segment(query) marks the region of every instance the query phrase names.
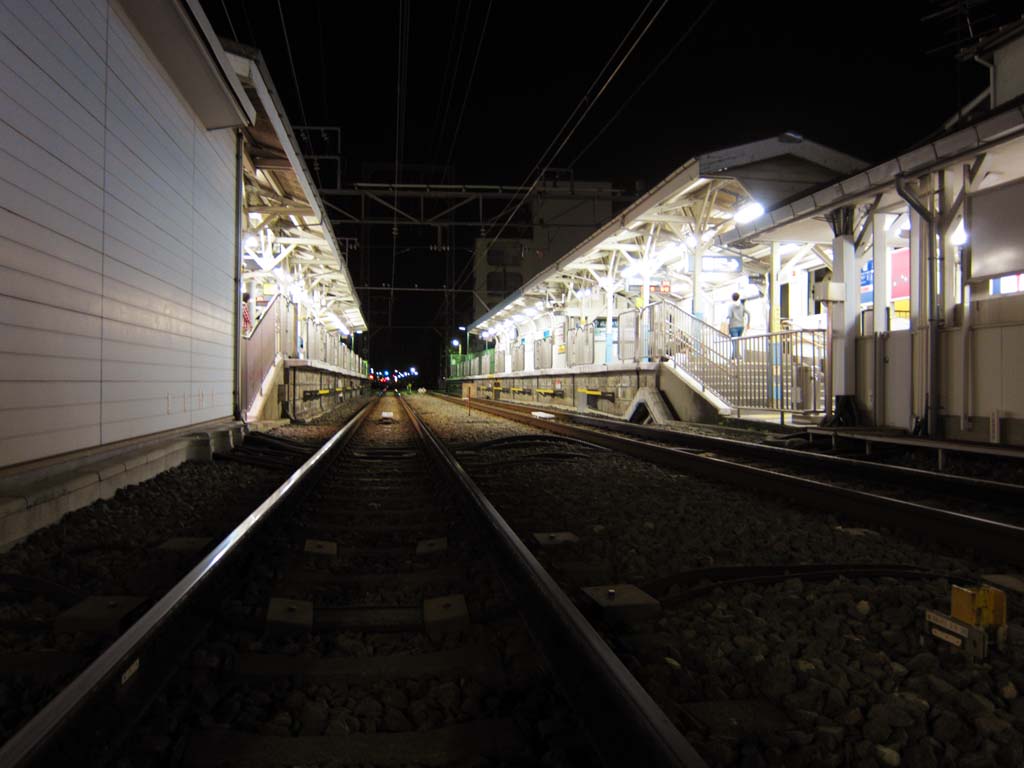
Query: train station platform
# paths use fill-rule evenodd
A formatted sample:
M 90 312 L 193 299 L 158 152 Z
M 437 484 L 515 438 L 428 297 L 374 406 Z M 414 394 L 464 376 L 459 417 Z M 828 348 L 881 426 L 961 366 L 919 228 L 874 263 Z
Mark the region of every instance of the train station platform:
M 207 423 L 34 461 L 0 470 L 0 552 L 36 531 L 57 522 L 66 514 L 99 500 L 113 497 L 119 489 L 143 482 L 188 460 L 210 461 L 215 453 L 226 452 L 242 443 L 247 429 L 244 423 L 228 418 Z
M 1000 459 L 1024 463 L 1024 450 L 995 444 L 950 440 L 937 440 L 907 436 L 894 430 L 879 431 L 869 428 L 857 430 L 820 427 L 811 427 L 806 430 L 813 443 L 815 436 L 830 439 L 833 449 L 843 444 L 860 444 L 865 454 L 870 455 L 885 447 L 890 447 L 920 451 L 933 455 L 936 468 L 943 471 L 951 455 L 956 455 Z

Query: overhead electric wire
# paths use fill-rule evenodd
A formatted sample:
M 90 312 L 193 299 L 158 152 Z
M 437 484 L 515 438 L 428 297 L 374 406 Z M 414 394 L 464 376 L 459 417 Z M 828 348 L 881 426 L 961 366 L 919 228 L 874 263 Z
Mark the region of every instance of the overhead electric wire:
M 664 0 L 657 9 L 598 91 L 589 102 L 583 112 L 558 146 L 544 167 L 539 173 L 501 227 L 488 248 L 499 238 L 510 221 L 539 183 L 544 174 L 567 143 L 619 72 L 667 4 L 669 0 Z
M 654 1 L 649 0 L 646 4 L 618 45 L 606 61 L 586 91 L 531 169 L 518 187 L 523 188 L 536 171 L 541 168 L 551 149 L 558 141 L 572 120 L 587 101 L 591 92 L 598 84 L 601 78 L 612 64 L 619 53 L 643 18 Z M 453 282 L 452 287 L 457 289 L 469 275 L 473 266 L 473 260 L 469 259 Z M 494 220 L 500 219 L 516 201 L 517 197 L 513 197 L 505 204 L 500 212 L 495 216 Z M 536 181 L 523 195 L 522 199 L 510 216 L 509 220 L 530 195 L 535 187 Z M 542 177 L 547 168 L 545 166 L 540 172 L 538 179 Z M 488 245 L 488 249 L 497 241 L 497 237 Z M 661 12 L 662 4 L 654 18 Z M 508 222 L 507 220 L 501 231 L 503 232 Z
M 444 136 L 448 121 L 448 117 L 450 113 L 451 103 L 458 80 L 458 74 L 462 53 L 472 9 L 472 0 L 469 0 L 463 21 L 461 34 L 459 38 L 459 46 L 446 101 L 444 113 L 437 139 L 437 146 L 432 148 L 431 161 L 436 157 L 437 152 L 444 143 Z
M 451 145 L 445 163 L 446 167 L 450 165 L 455 149 L 474 80 L 477 66 L 485 38 L 492 6 L 494 0 L 489 0 L 479 37 L 477 47 L 469 77 L 464 94 Z
M 391 276 L 388 309 L 388 328 L 392 326 L 394 302 L 394 286 L 396 274 L 397 240 L 398 233 L 397 220 L 397 201 L 404 137 L 404 101 L 406 93 L 410 12 L 409 0 L 401 0 L 399 7 L 399 24 L 397 46 L 396 79 L 396 116 L 393 213 Z
M 684 41 L 689 37 L 700 22 L 718 0 L 710 0 L 668 52 L 640 83 L 623 101 L 613 116 L 604 122 L 598 132 L 568 165 L 569 170 L 573 168 L 577 162 L 606 131 L 624 111 L 632 100 L 669 60 Z
M 595 94 L 591 97 L 590 93 L 628 40 L 633 31 L 641 21 L 651 4 L 649 0 L 637 18 L 591 85 L 534 167 L 528 175 L 526 181 L 540 163 L 545 163 L 525 192 L 520 196 L 518 201 L 495 235 L 486 246 L 485 251 L 489 250 L 501 236 L 515 215 L 536 188 L 543 176 L 580 125 L 617 75 L 668 3 L 668 0 L 663 0 L 614 67 Z M 565 128 L 584 105 L 586 107 L 566 134 Z M 452 287 L 457 287 L 465 277 L 461 274 Z M 548 159 L 544 161 L 551 149 L 557 143 L 557 147 Z M 509 209 L 507 204 L 496 219 L 500 217 Z M 565 137 L 558 142 L 563 132 Z M 471 260 L 467 267 L 472 265 Z
M 431 163 L 433 162 L 439 137 L 438 132 L 442 115 L 442 106 L 445 101 L 445 96 L 449 88 L 449 78 L 452 73 L 452 61 L 456 40 L 460 39 L 458 34 L 459 22 L 461 15 L 462 1 L 458 0 L 456 4 L 455 14 L 451 28 L 451 33 L 446 58 L 444 73 L 441 85 L 440 94 L 436 104 L 435 117 L 430 137 L 429 156 Z
M 232 38 L 233 38 L 237 44 L 239 40 L 235 29 L 229 12 L 227 7 L 226 0 L 221 0 L 221 4 L 229 27 L 231 31 Z
M 318 53 L 320 61 L 320 67 L 321 93 L 324 110 L 323 120 L 321 124 L 326 125 L 330 123 L 330 116 L 328 103 L 326 78 L 327 70 L 325 62 L 323 38 L 324 27 L 321 16 L 320 3 L 316 3 Z M 341 168 L 339 163 L 338 173 L 339 175 L 338 184 L 340 185 Z
M 649 0 L 646 4 L 618 45 L 606 61 L 603 66 L 576 105 L 532 167 L 518 187 L 525 187 L 530 178 L 543 166 L 548 155 L 579 111 L 587 102 L 591 93 L 598 84 L 605 73 L 640 22 L 654 1 Z M 494 218 L 501 218 L 516 201 L 513 197 Z
M 283 35 L 286 46 L 286 50 L 290 66 L 297 97 L 300 108 L 300 113 L 302 117 L 303 125 L 307 125 L 306 115 L 300 89 L 291 49 L 288 33 L 280 0 L 277 0 L 277 5 L 279 12 Z
M 277 0 L 277 5 L 288 58 L 295 88 L 297 100 L 299 104 L 303 127 L 308 126 L 307 120 L 298 79 L 297 72 L 292 54 L 288 33 L 280 0 Z M 312 171 L 318 188 L 322 186 L 317 168 L 313 166 Z

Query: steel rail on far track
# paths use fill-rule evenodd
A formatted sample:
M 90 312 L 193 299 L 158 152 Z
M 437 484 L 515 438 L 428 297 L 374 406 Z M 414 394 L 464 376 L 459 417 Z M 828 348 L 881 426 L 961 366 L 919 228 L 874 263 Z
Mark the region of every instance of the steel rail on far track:
M 487 531 L 496 544 L 504 567 L 501 574 L 525 613 L 531 634 L 538 639 L 554 676 L 570 694 L 570 703 L 586 722 L 608 765 L 640 765 L 682 768 L 707 768 L 707 764 L 694 749 L 519 538 L 449 450 L 401 397 L 403 408 L 427 446 L 430 454 L 479 514 Z
M 207 555 L 53 699 L 0 748 L 0 767 L 13 768 L 30 765 L 43 758 L 49 749 L 75 728 L 77 718 L 103 694 L 116 698 L 119 689 L 129 685 L 137 674 L 160 659 L 148 656 L 148 648 L 173 619 L 187 609 L 190 600 L 221 571 L 230 556 L 237 553 L 250 542 L 256 529 L 318 476 L 331 457 L 352 437 L 373 405 L 372 401 L 365 406 L 341 429 L 235 528 Z
M 761 468 L 664 445 L 654 444 L 611 432 L 585 428 L 556 419 L 539 419 L 524 411 L 508 409 L 489 401 L 476 400 L 466 401 L 444 395 L 435 395 L 449 402 L 472 408 L 558 434 L 586 440 L 638 458 L 686 472 L 696 473 L 732 484 L 742 481 L 746 487 L 773 492 L 827 512 L 839 512 L 851 517 L 937 539 L 961 548 L 966 546 L 1016 565 L 1024 564 L 1024 527 L 835 485 L 774 470 Z
M 1009 500 L 1024 503 L 1024 485 L 939 472 L 930 470 L 819 453 L 720 436 L 673 430 L 586 414 L 562 412 L 556 409 L 546 410 L 560 421 L 617 432 L 644 439 L 705 451 L 717 451 L 758 460 L 775 461 L 805 466 L 817 470 L 827 470 L 854 476 L 862 480 L 869 477 L 885 481 L 918 482 L 932 493 L 941 493 L 972 500 L 1006 504 Z M 504 402 L 496 405 L 500 408 L 528 413 L 538 409 L 524 404 Z

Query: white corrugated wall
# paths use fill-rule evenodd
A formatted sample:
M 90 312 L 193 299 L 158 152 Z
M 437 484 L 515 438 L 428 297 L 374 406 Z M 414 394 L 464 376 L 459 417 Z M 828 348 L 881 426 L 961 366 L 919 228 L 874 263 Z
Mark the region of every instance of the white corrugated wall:
M 233 131 L 205 131 L 114 3 L 103 0 L 0 0 L 0 466 L 228 416 L 232 411 L 235 142 Z

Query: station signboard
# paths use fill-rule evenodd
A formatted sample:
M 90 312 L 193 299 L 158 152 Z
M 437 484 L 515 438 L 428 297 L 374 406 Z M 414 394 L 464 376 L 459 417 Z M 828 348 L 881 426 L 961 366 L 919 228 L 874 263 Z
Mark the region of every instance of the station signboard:
M 710 273 L 732 273 L 739 274 L 742 270 L 742 262 L 740 258 L 735 256 L 711 256 L 705 255 L 702 259 L 702 271 Z

